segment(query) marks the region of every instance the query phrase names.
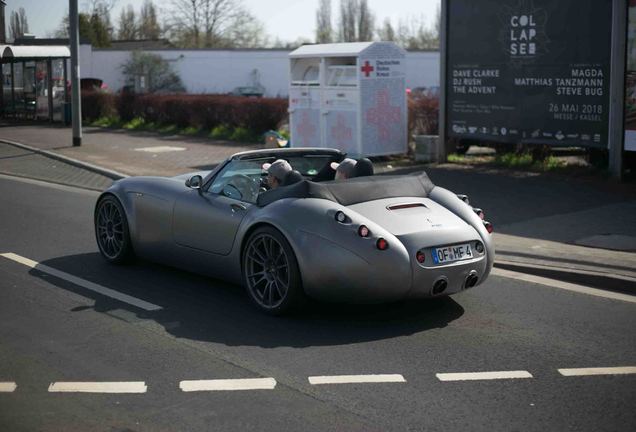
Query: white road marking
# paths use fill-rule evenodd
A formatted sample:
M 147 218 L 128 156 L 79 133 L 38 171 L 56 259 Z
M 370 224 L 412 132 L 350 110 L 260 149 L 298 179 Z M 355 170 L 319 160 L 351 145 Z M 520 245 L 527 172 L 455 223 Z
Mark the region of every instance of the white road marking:
M 440 381 L 455 381 L 478 380 L 516 379 L 533 378 L 533 376 L 527 371 L 495 371 L 491 372 L 481 372 L 459 373 L 437 373 L 436 376 Z
M 147 389 L 146 383 L 142 381 L 140 382 L 55 382 L 50 384 L 48 391 L 53 393 L 60 392 L 65 392 L 98 393 L 146 393 Z
M 183 147 L 167 146 L 155 146 L 153 147 L 149 147 L 135 148 L 135 151 L 154 153 L 162 153 L 180 151 L 184 151 L 187 149 Z
M 80 278 L 70 274 L 50 267 L 13 253 L 2 253 L 0 256 L 34 269 L 54 276 L 67 281 L 84 288 L 115 299 L 147 311 L 155 311 L 163 309 L 162 307 L 131 296 L 119 292 L 103 286 Z
M 562 369 L 558 369 L 559 373 L 564 376 L 581 376 L 604 375 L 634 374 L 636 374 L 636 366 L 629 366 L 627 367 L 612 367 L 590 368 L 580 368 Z
M 184 392 L 203 391 L 225 391 L 248 390 L 271 390 L 275 388 L 277 383 L 274 378 L 253 378 L 251 379 L 224 379 L 202 380 L 189 380 L 181 381 L 179 385 L 180 389 Z
M 548 278 L 511 271 L 498 268 L 493 268 L 491 274 L 495 275 L 543 285 L 579 293 L 616 300 L 634 303 L 636 303 L 636 296 L 597 289 L 581 285 L 570 283 Z
M 379 383 L 402 382 L 407 382 L 401 374 L 371 374 L 369 375 L 346 375 L 324 376 L 312 376 L 308 377 L 309 383 L 313 385 L 332 384 L 345 384 L 368 383 Z
M 0 382 L 0 393 L 6 392 L 10 393 L 15 391 L 18 385 L 14 382 Z

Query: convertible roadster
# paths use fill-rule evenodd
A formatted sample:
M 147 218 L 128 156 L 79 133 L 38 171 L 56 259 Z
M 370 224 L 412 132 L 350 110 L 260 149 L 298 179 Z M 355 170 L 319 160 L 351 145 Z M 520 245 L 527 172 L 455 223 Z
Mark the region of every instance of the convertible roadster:
M 373 175 L 368 159 L 358 163 L 358 177 L 335 182 L 331 163 L 343 161 L 345 154 L 333 149 L 296 148 L 251 151 L 235 154 L 211 171 L 173 177 L 132 177 L 117 181 L 98 198 L 94 214 L 97 244 L 103 257 L 111 263 L 123 263 L 135 256 L 242 284 L 255 305 L 269 314 L 281 314 L 299 306 L 308 297 L 333 301 L 360 303 L 388 302 L 406 298 L 443 296 L 456 293 L 482 283 L 489 276 L 494 260 L 494 247 L 490 235 L 493 226 L 483 220 L 483 212 L 468 205 L 468 199 L 433 184 L 425 173 L 397 176 Z M 281 158 L 287 160 L 294 169 L 279 188 L 267 190 L 263 165 Z

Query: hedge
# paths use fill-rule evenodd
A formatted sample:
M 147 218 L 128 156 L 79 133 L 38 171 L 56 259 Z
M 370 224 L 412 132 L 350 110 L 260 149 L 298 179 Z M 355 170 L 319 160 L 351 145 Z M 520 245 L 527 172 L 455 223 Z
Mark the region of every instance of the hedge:
M 106 117 L 118 117 L 124 122 L 129 122 L 134 119 L 141 119 L 145 123 L 157 125 L 174 125 L 180 129 L 212 130 L 219 127 L 234 129 L 245 129 L 256 134 L 260 134 L 272 129 L 276 130 L 287 118 L 288 100 L 280 98 L 248 98 L 239 96 L 219 95 L 137 95 L 130 93 L 113 94 L 97 90 L 82 93 L 82 112 L 84 120 L 93 121 Z M 413 134 L 438 134 L 438 114 L 439 104 L 437 96 L 425 95 L 411 95 L 408 100 L 409 116 L 409 136 Z
M 180 128 L 193 128 L 210 130 L 221 125 L 233 128 L 244 128 L 260 134 L 272 129 L 277 129 L 279 124 L 286 119 L 288 103 L 287 99 L 273 98 L 251 98 L 223 95 L 136 95 L 129 93 L 113 94 L 96 91 L 94 92 L 83 92 L 82 117 L 90 122 L 103 117 L 116 115 L 125 123 L 135 118 L 141 118 L 147 123 L 175 125 Z

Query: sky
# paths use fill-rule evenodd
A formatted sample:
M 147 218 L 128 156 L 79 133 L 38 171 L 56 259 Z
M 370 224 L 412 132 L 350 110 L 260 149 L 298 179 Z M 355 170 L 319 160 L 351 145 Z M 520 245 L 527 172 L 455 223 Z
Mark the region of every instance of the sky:
M 315 13 L 320 0 L 242 0 L 243 4 L 265 25 L 266 32 L 274 39 L 278 37 L 283 41 L 294 41 L 300 38 L 314 40 L 315 20 Z M 68 11 L 69 0 L 6 0 L 7 30 L 9 13 L 21 7 L 25 9 L 29 25 L 29 31 L 39 37 L 45 37 L 57 29 L 63 17 Z M 381 23 L 387 17 L 391 18 L 395 24 L 398 19 L 407 19 L 413 16 L 419 17 L 423 14 L 430 25 L 433 21 L 440 0 L 368 0 L 369 6 L 376 15 L 376 22 Z M 137 12 L 144 0 L 117 0 L 111 19 L 116 26 L 121 9 L 131 3 Z M 170 0 L 153 0 L 160 8 L 170 5 Z M 332 16 L 336 16 L 339 0 L 332 0 Z M 86 2 L 82 0 L 78 0 L 81 10 Z

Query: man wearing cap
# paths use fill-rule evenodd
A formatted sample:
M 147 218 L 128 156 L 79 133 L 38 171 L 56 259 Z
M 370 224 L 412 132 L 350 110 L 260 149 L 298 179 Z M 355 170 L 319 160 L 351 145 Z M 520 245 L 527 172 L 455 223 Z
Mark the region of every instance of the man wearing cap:
M 278 159 L 272 163 L 267 163 L 263 164 L 262 169 L 268 172 L 267 181 L 270 189 L 275 189 L 280 186 L 283 182 L 287 174 L 293 170 L 291 166 L 286 160 Z
M 344 180 L 353 177 L 356 164 L 356 160 L 349 158 L 345 158 L 341 163 L 332 162 L 330 167 L 336 171 L 335 180 L 339 181 L 340 180 Z

